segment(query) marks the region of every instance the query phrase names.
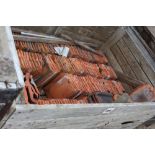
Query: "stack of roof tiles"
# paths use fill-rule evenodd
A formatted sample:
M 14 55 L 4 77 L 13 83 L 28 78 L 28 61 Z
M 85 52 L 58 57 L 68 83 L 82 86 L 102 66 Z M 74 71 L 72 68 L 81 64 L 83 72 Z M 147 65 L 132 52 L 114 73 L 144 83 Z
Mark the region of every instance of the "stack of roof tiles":
M 63 72 L 63 78 L 65 77 L 69 81 L 70 85 L 66 85 L 74 92 L 80 91 L 88 93 L 97 92 L 95 91 L 106 92 L 113 94 L 111 95 L 122 94 L 124 91 L 124 89 L 120 82 L 116 81 L 117 77 L 112 67 L 106 65 L 108 62 L 107 58 L 103 54 L 103 56 L 90 52 L 75 45 L 69 44 L 61 44 L 44 43 L 20 41 L 15 41 L 17 50 L 19 57 L 21 67 L 24 73 L 29 72 L 34 76 L 41 74 L 44 66 L 47 65 L 53 73 Z M 60 95 L 49 95 L 47 90 L 47 96 L 50 97 L 43 100 L 38 99 L 38 104 L 53 103 L 57 102 L 58 103 L 62 103 L 66 102 L 69 103 L 73 102 L 74 103 L 78 103 L 87 102 L 86 100 L 80 101 L 82 100 L 72 100 L 66 96 L 58 98 Z M 69 53 L 68 57 L 58 56 L 55 52 L 54 47 L 59 47 L 66 47 L 66 45 L 69 49 Z M 53 85 L 53 82 L 55 84 L 59 81 L 53 81 L 52 85 L 59 89 L 59 86 L 60 85 Z M 63 90 L 58 92 L 63 94 Z
M 85 93 L 102 92 L 108 92 L 112 94 L 113 95 L 121 94 L 124 90 L 124 89 L 121 84 L 122 83 L 112 80 L 98 79 L 94 77 L 90 76 L 78 76 L 70 74 L 65 74 L 63 75 L 62 75 L 48 85 L 45 89 L 46 92 L 48 97 L 58 98 L 62 98 L 66 97 L 69 98 L 73 96 L 78 92 L 80 91 Z
M 20 41 L 15 41 L 15 42 L 17 49 L 23 49 L 25 51 L 32 51 L 46 53 L 53 53 L 54 55 L 55 51 L 54 47 L 62 47 L 66 46 L 65 44 L 59 44 L 43 43 L 30 42 Z M 67 44 L 67 46 L 68 48 L 69 46 L 70 52 L 69 57 L 73 57 L 82 59 L 90 62 L 99 63 L 106 63 L 108 62 L 107 58 L 103 55 L 102 57 L 96 54 L 92 53 L 91 53 L 88 51 L 74 45 Z
M 25 50 L 17 49 L 19 56 L 19 58 L 21 63 L 21 67 L 25 73 L 26 72 L 29 71 L 28 70 L 32 72 L 32 74 L 35 72 L 41 72 L 45 63 L 44 61 L 46 60 L 46 64 L 47 62 L 50 68 L 53 72 L 58 72 L 62 70 L 63 72 L 68 73 L 80 75 L 91 75 L 95 77 L 103 78 L 108 79 L 116 79 L 117 77 L 112 67 L 102 64 L 96 64 L 87 62 L 77 58 L 68 58 L 51 54 L 44 55 L 44 56 L 38 53 L 27 52 L 23 51 Z M 44 57 L 45 59 L 42 58 Z
M 50 104 L 82 104 L 87 103 L 87 100 L 82 100 L 68 99 L 38 99 L 37 102 L 37 104 L 41 105 Z

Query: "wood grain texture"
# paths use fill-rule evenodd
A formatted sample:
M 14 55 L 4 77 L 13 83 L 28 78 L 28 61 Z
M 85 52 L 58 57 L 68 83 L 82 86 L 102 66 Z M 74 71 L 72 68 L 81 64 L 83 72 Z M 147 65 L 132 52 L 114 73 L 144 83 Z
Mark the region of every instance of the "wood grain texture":
M 107 49 L 105 54 L 107 57 L 109 61 L 109 63 L 114 69 L 114 70 L 119 72 L 123 74 L 123 71 L 121 67 L 113 54 L 110 49 Z M 133 90 L 131 86 L 129 86 L 126 82 L 122 81 L 120 82 L 124 82 L 121 84 L 123 84 L 123 88 L 124 87 L 126 92 L 129 93 Z M 116 73 L 118 77 L 120 76 Z M 117 80 L 122 80 L 120 78 Z
M 52 35 L 50 34 L 54 34 L 55 30 L 56 32 L 57 26 L 14 26 L 11 28 L 16 28 L 29 31 L 33 31 L 37 32 Z
M 78 26 L 80 27 L 74 26 L 76 27 L 70 26 L 72 27 L 64 27 L 64 30 L 67 30 L 76 34 L 78 34 L 82 36 L 89 37 L 100 41 L 105 42 L 109 39 L 118 28 L 117 26 Z
M 127 63 L 129 64 L 135 75 L 137 80 L 140 80 L 144 82 L 149 83 L 151 84 L 148 78 L 145 73 L 144 73 L 142 69 L 135 58 L 135 57 L 131 52 L 127 45 L 124 41 L 123 38 L 117 43 L 118 46 L 122 52 L 122 53 L 126 59 Z
M 14 28 L 22 29 L 28 31 L 34 31 L 40 33 L 42 33 L 50 35 L 61 36 L 61 34 L 67 34 L 69 35 L 76 40 L 85 42 L 89 42 L 94 44 L 98 46 L 96 47 L 100 47 L 102 44 L 102 43 L 107 41 L 119 27 L 117 26 L 32 26 L 25 26 L 23 27 L 11 27 Z
M 115 70 L 116 73 L 119 81 L 123 82 L 135 88 L 143 84 L 145 83 L 142 81 L 137 80 L 132 78 L 131 77 L 124 74 L 120 72 Z
M 31 42 L 35 42 L 50 43 L 57 43 L 55 44 L 59 43 L 63 43 L 61 44 L 66 43 L 72 44 L 71 43 L 63 39 L 54 37 L 52 38 L 47 38 L 33 37 L 27 36 L 13 35 L 15 41 L 16 40 L 27 41 Z
M 65 34 L 69 36 L 75 40 L 80 41 L 91 43 L 93 43 L 99 46 L 101 46 L 102 42 L 98 40 L 91 38 L 87 36 L 85 36 L 78 34 L 72 32 L 67 30 L 61 30 L 60 37 L 61 35 L 61 34 Z
M 147 77 L 155 87 L 155 73 L 152 68 L 151 68 L 149 63 L 148 62 L 145 57 L 136 46 L 134 42 L 132 41 L 128 35 L 125 35 L 124 38 L 123 38 L 125 42 L 130 49 L 131 53 L 132 52 L 136 59 L 138 63 L 142 69 L 145 73 Z
M 137 27 L 133 27 L 138 31 L 139 36 L 140 34 L 140 39 L 143 43 L 143 44 L 148 51 L 153 60 L 155 61 L 155 34 L 154 36 L 155 27 L 153 26 L 146 26 L 148 27 L 144 26 L 135 26 Z
M 25 106 L 26 105 L 17 105 L 16 110 L 16 111 L 7 122 L 3 128 L 35 128 L 40 129 L 53 128 L 60 129 L 64 128 L 67 129 L 71 129 L 71 128 L 75 129 L 82 128 L 80 129 L 91 128 L 97 128 L 101 129 L 108 128 L 134 128 L 154 116 L 155 112 L 155 104 L 153 103 L 134 103 L 126 104 L 120 103 L 121 104 L 114 103 L 116 104 L 110 104 L 76 105 L 61 105 L 51 106 L 53 105 L 47 106 L 40 106 L 32 105 L 34 106 L 29 105 Z
M 121 51 L 117 45 L 116 43 L 111 49 L 111 50 L 113 54 L 116 58 L 123 71 L 123 73 L 134 78 L 136 78 L 135 74 L 132 70 L 129 64 L 128 64 L 126 59 L 128 58 L 125 58 Z
M 101 50 L 103 48 L 104 47 L 109 48 L 119 41 L 124 35 L 126 33 L 125 28 L 126 27 L 120 27 L 117 29 L 118 30 L 114 32 L 116 33 L 112 33 L 114 34 L 103 44 L 103 47 L 102 47 L 101 45 Z

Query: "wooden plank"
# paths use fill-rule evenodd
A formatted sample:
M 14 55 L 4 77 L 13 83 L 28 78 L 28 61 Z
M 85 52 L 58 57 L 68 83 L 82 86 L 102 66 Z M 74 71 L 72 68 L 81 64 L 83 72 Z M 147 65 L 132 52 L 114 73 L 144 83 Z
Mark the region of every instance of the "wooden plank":
M 107 49 L 105 55 L 107 56 L 109 63 L 114 69 L 116 71 L 120 71 L 118 72 L 123 73 L 123 71 L 121 67 L 113 54 L 110 49 Z M 133 90 L 128 84 L 127 85 L 125 81 L 123 82 L 122 80 L 123 84 L 122 82 L 124 89 L 125 87 L 125 91 L 128 93 L 129 93 Z
M 85 26 L 82 26 L 78 27 L 65 27 L 65 29 L 71 32 L 84 36 L 92 38 L 100 41 L 105 42 L 109 37 L 110 36 L 115 32 L 118 27 L 114 26 L 110 26 L 98 27 L 93 26 L 91 27 Z
M 148 52 L 143 43 L 141 39 L 140 40 L 141 36 L 137 32 L 134 27 L 128 27 L 126 30 L 127 33 L 131 39 L 132 41 L 133 39 L 133 43 L 134 42 L 136 47 L 138 48 L 141 53 L 146 59 L 146 60 L 149 64 L 153 71 L 155 71 L 155 63 Z
M 98 47 L 98 45 L 91 43 L 79 41 L 78 42 L 86 45 L 95 49 L 99 48 Z
M 11 26 L 11 28 L 23 29 L 21 30 L 26 31 L 31 31 L 45 34 L 52 35 L 53 35 L 57 27 L 58 26 Z
M 85 36 L 79 35 L 69 31 L 63 30 L 62 29 L 61 34 L 65 34 L 69 36 L 75 40 L 86 42 L 97 44 L 99 46 L 101 46 L 102 42 L 95 39 L 90 38 Z
M 113 37 L 111 37 L 102 45 L 101 45 L 100 49 L 102 50 L 104 48 L 110 48 L 112 46 L 122 38 L 126 32 L 125 31 L 125 27 L 121 27 L 111 36 Z
M 16 102 L 15 101 L 11 104 L 6 104 L 6 106 L 1 110 L 3 111 L 0 111 L 1 112 L 1 116 L 0 117 L 2 117 L 0 120 L 0 128 L 2 128 L 11 115 L 15 112 Z M 3 113 L 3 117 L 2 115 Z
M 14 28 L 11 28 L 12 32 L 14 32 L 18 33 L 22 35 L 31 36 L 36 35 L 36 37 L 40 37 L 49 38 L 56 38 L 56 37 L 52 35 L 48 35 L 44 33 L 32 31 L 33 30 L 29 31 L 31 30 L 27 30 L 16 28 L 12 27 Z
M 105 54 L 107 57 L 111 66 L 116 70 L 117 70 L 123 73 L 123 71 L 121 67 L 113 54 L 110 49 L 108 50 L 107 50 Z
M 12 113 L 14 112 L 16 103 L 19 99 L 18 95 L 20 94 L 20 89 L 9 89 L 5 88 L 7 89 L 0 89 L 0 128 L 1 128 Z
M 122 54 L 118 46 L 117 45 L 116 43 L 111 49 L 111 50 L 117 61 L 121 67 L 122 69 L 124 74 L 130 76 L 135 79 L 136 78 L 133 71 L 131 70 L 130 65 L 129 66 L 126 60 Z M 127 93 L 131 93 L 133 89 L 131 86 L 127 85 L 126 86 L 126 82 L 125 85 L 123 85 Z
M 119 30 L 119 26 L 104 26 L 102 27 L 97 27 L 96 32 L 100 34 L 102 37 L 102 41 L 105 43 L 117 30 L 118 28 Z
M 31 32 L 27 31 L 21 31 L 20 30 L 19 35 L 23 36 L 34 37 L 42 38 L 53 39 L 57 39 L 55 40 L 59 39 L 61 39 L 56 37 L 55 36 L 43 34 L 43 33 L 32 32 L 30 31 Z
M 138 31 L 137 36 L 139 36 L 138 39 L 140 39 L 140 40 L 147 50 L 154 61 L 155 61 L 155 38 L 152 32 L 151 31 L 150 29 L 149 31 L 150 26 L 137 26 L 133 28 L 137 29 L 135 30 Z
M 148 83 L 152 84 L 151 83 L 148 78 L 139 65 L 133 54 L 132 54 L 130 50 L 125 43 L 123 39 L 124 38 L 120 39 L 117 43 L 118 46 L 122 52 L 122 54 L 128 59 L 126 59 L 131 68 L 135 74 L 136 75 L 136 79 L 139 80 L 143 81 L 144 82 Z
M 118 27 L 119 26 L 64 26 L 63 29 L 64 31 L 68 31 L 73 33 L 84 37 L 88 37 L 93 39 L 98 40 L 102 42 L 106 42 L 107 39 L 115 32 Z
M 69 36 L 67 35 L 62 34 L 63 37 L 68 40 L 71 41 L 77 45 L 91 52 L 100 56 L 103 56 L 103 54 L 98 52 L 96 52 L 96 50 L 84 44 L 79 42 L 80 41 L 75 40 Z
M 136 127 L 136 129 L 155 129 L 155 116 L 153 117 L 142 124 Z
M 50 105 L 46 106 L 46 105 L 42 106 L 32 105 L 17 105 L 16 109 L 18 109 L 16 111 L 3 127 L 4 128 L 9 128 L 7 129 L 14 128 L 53 128 L 60 129 L 64 128 L 66 129 L 75 128 L 73 129 L 82 128 L 80 129 L 89 128 L 134 128 L 154 116 L 155 110 L 155 104 L 153 103 L 115 103 L 113 104 L 101 104 L 83 105 L 85 104 L 79 105 Z
M 15 41 L 16 40 L 26 41 L 33 42 L 38 42 L 49 43 L 53 43 L 60 44 L 58 43 L 62 44 L 60 43 L 65 44 L 71 44 L 71 43 L 63 39 L 57 38 L 52 38 L 54 39 L 50 38 L 51 39 L 45 38 L 33 37 L 23 36 L 17 35 L 13 35 Z
M 150 66 L 150 64 L 146 60 L 145 56 L 141 54 L 140 50 L 136 47 L 135 42 L 134 43 L 128 35 L 125 35 L 123 39 L 124 39 L 125 42 L 130 49 L 130 50 L 135 57 L 140 66 L 143 70 L 147 76 L 148 78 L 155 87 L 155 73 Z
M 55 31 L 54 34 L 56 36 L 60 34 L 62 29 L 64 28 L 62 26 L 58 26 Z
M 80 44 L 87 45 L 89 47 L 95 47 L 95 50 L 98 46 L 92 43 L 89 43 L 76 40 L 65 34 L 61 34 L 61 37 L 65 39 L 70 41 L 79 43 Z
M 111 49 L 112 52 L 116 58 L 122 69 L 124 74 L 125 74 L 132 77 L 132 78 L 136 78 L 135 74 L 134 73 L 130 67 L 130 66 L 127 62 L 126 58 L 123 56 L 121 51 L 117 45 L 116 43 Z
M 1 26 L 0 29 L 0 81 L 6 81 L 12 83 L 16 83 L 17 81 L 22 85 L 24 85 L 23 76 L 20 66 L 20 65 L 16 49 L 15 47 L 13 38 L 12 33 L 10 27 L 5 27 Z
M 124 75 L 124 74 L 120 72 L 115 70 L 116 73 L 119 81 L 126 83 L 135 88 L 142 84 L 144 84 L 144 82 L 142 81 L 137 80 L 130 77 L 131 76 Z

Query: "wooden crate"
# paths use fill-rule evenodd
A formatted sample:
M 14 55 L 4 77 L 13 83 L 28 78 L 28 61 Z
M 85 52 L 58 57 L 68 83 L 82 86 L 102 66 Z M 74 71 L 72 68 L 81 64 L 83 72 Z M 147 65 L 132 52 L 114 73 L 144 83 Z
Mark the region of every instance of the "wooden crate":
M 154 116 L 155 108 L 155 103 L 151 103 L 121 103 L 103 104 L 81 105 L 47 105 L 43 106 L 31 105 L 17 105 L 16 108 L 17 110 L 7 122 L 3 128 L 134 128 L 138 126 L 147 120 Z M 55 32 L 52 28 L 52 33 L 59 36 L 66 34 L 77 40 L 81 39 L 80 42 L 90 42 L 86 44 L 94 47 L 95 48 L 100 49 L 108 58 L 109 62 L 113 67 L 116 70 L 124 76 L 121 80 L 123 81 L 127 92 L 131 92 L 133 90 L 133 86 L 136 86 L 137 81 L 145 82 L 155 86 L 155 64 L 153 59 L 150 54 L 149 50 L 151 50 L 139 34 L 134 27 L 126 27 L 104 28 L 100 27 L 96 28 L 92 27 L 73 28 L 69 27 L 55 27 Z M 46 42 L 46 41 L 50 42 L 52 40 L 45 37 L 39 40 L 40 41 Z M 104 38 L 99 35 L 102 30 Z M 130 77 L 132 80 L 125 80 L 126 77 Z M 32 39 L 31 37 L 27 38 L 28 39 Z M 133 82 L 132 79 L 136 79 Z M 35 37 L 32 38 L 35 40 Z M 94 30 L 92 34 L 92 30 Z

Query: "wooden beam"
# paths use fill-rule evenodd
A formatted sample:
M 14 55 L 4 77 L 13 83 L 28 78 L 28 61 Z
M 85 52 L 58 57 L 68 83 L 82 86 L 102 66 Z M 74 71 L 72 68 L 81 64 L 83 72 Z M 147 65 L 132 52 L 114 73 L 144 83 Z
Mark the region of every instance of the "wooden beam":
M 148 103 L 117 103 L 105 104 L 107 103 L 101 104 L 79 104 L 73 105 L 65 104 L 57 105 L 59 104 L 51 105 L 46 105 L 42 106 L 38 105 L 17 105 L 16 110 L 12 117 L 8 120 L 3 128 L 9 128 L 7 129 L 14 128 L 12 129 L 19 128 L 37 128 L 35 129 L 42 128 L 53 128 L 58 129 L 62 128 L 71 129 L 69 128 L 75 129 L 79 128 L 83 129 L 86 128 L 90 129 L 97 128 L 118 128 L 116 129 L 123 128 L 134 128 L 139 125 L 146 121 L 154 116 L 155 112 L 155 104 L 147 102 Z M 131 122 L 133 123 L 126 123 Z
M 15 110 L 16 105 L 15 101 L 11 104 L 6 104 L 3 108 L 2 110 L 1 108 L 0 115 L 0 128 L 2 128 L 6 122 L 13 113 Z
M 122 73 L 123 75 L 123 71 L 120 65 L 113 54 L 110 49 L 108 50 L 107 50 L 105 54 L 107 57 L 109 61 L 109 63 L 114 69 L 115 70 L 116 70 Z M 124 88 L 126 89 L 124 90 L 128 93 L 130 93 L 132 91 L 132 87 L 125 83 L 122 83 Z
M 53 39 L 61 39 L 62 41 L 62 39 L 57 37 L 53 35 L 48 35 L 44 33 L 36 32 L 28 30 L 25 30 L 17 28 L 12 28 L 12 32 L 16 32 L 23 36 L 34 37 L 42 38 Z
M 42 35 L 47 35 L 44 33 L 37 32 L 30 30 L 26 30 L 18 28 L 15 28 L 13 27 L 11 28 L 12 32 L 19 33 L 21 34 L 22 32 L 35 34 Z
M 13 35 L 14 39 L 14 40 L 25 41 L 32 42 L 36 42 L 51 43 L 58 43 L 56 44 L 62 43 L 63 44 L 64 43 L 71 44 L 71 43 L 63 39 L 57 38 L 52 38 L 54 39 L 50 38 L 51 39 L 47 38 L 33 37 L 25 36 L 17 35 Z
M 137 43 L 127 34 L 126 34 L 123 39 L 124 39 L 125 42 L 130 49 L 130 50 L 135 57 L 140 66 L 147 76 L 150 81 L 151 81 L 152 85 L 154 85 L 155 87 L 155 72 L 150 65 L 150 63 L 147 58 L 141 50 L 141 49 L 137 47 Z
M 129 66 L 130 66 L 133 71 L 135 75 L 137 80 L 143 81 L 147 83 L 151 84 L 150 80 L 148 78 L 145 73 L 142 69 L 140 65 L 137 61 L 135 57 L 130 50 L 124 40 L 123 41 L 124 35 L 117 43 L 118 46 L 122 52 L 122 56 L 123 54 L 126 59 L 127 57 L 126 62 Z
M 106 42 L 101 45 L 100 50 L 102 50 L 104 48 L 109 48 L 122 38 L 126 32 L 125 31 L 125 27 L 120 27 L 120 28 L 116 30 L 116 31 Z
M 123 54 L 122 53 L 122 52 L 118 46 L 117 45 L 116 43 L 111 49 L 112 52 L 118 62 L 122 69 L 125 74 L 134 78 L 136 78 L 136 77 L 133 71 L 130 66 L 127 62 L 126 59 L 128 58 L 125 58 Z
M 69 36 L 67 35 L 62 34 L 63 37 L 70 41 L 71 41 L 77 45 L 87 50 L 92 52 L 93 53 L 98 55 L 103 56 L 103 54 L 98 52 L 96 52 L 96 50 L 88 46 L 83 43 L 79 42 L 80 41 L 75 40 Z
M 55 31 L 54 34 L 56 36 L 60 34 L 63 27 L 62 26 L 58 26 Z
M 82 36 L 78 34 L 65 30 L 62 30 L 60 34 L 60 35 L 64 34 L 69 36 L 75 40 L 86 42 L 92 43 L 97 45 L 100 46 L 102 45 L 102 42 L 95 39 L 89 38 L 91 37 Z
M 133 27 L 128 27 L 126 30 L 127 33 L 131 39 L 132 39 L 136 46 L 144 57 L 145 57 L 146 60 L 154 72 L 155 72 L 155 63 L 149 54 L 147 50 L 143 44 L 142 40 L 138 39 L 141 38 L 139 34 L 137 32 Z
M 125 74 L 115 70 L 116 74 L 117 74 L 118 80 L 131 86 L 135 88 L 142 84 L 143 84 L 145 83 L 139 80 L 137 80 L 126 75 Z
M 80 41 L 78 41 L 79 43 L 84 44 L 88 46 L 93 48 L 98 49 L 98 45 L 91 43 Z

